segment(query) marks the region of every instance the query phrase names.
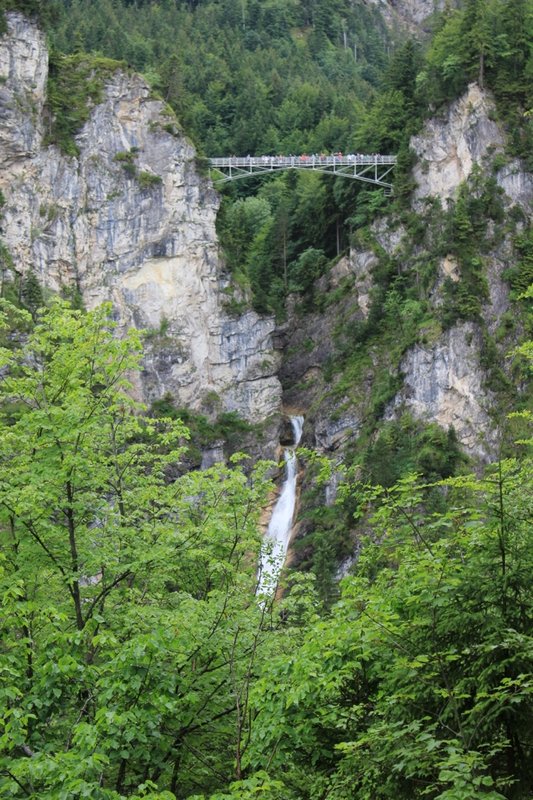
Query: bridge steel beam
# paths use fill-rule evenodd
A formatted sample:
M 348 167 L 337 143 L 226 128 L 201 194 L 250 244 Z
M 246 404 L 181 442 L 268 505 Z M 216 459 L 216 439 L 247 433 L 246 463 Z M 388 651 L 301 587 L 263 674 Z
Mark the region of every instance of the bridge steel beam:
M 272 156 L 215 158 L 209 160 L 210 169 L 219 173 L 220 177 L 214 179 L 215 184 L 238 180 L 256 175 L 262 175 L 288 169 L 309 170 L 373 184 L 392 191 L 392 184 L 389 177 L 396 162 L 396 156 L 368 155 L 350 155 L 346 156 Z

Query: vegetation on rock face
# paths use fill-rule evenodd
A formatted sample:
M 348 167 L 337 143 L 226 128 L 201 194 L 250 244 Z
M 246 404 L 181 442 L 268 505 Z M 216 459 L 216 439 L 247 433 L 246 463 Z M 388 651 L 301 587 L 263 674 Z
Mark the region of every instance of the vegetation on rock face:
M 184 455 L 196 466 L 200 466 L 202 458 L 202 448 L 223 444 L 225 448 L 232 452 L 242 450 L 243 437 L 253 435 L 256 439 L 260 434 L 260 427 L 249 423 L 240 417 L 236 412 L 218 411 L 215 419 L 211 420 L 204 415 L 194 412 L 187 408 L 177 408 L 171 395 L 167 394 L 152 403 L 151 412 L 157 417 L 161 416 L 180 420 L 186 425 L 189 432 L 190 438 Z
M 432 481 L 466 469 L 453 432 L 415 422 L 406 415 L 396 422 L 384 422 L 383 417 L 402 384 L 401 360 L 413 345 L 432 348 L 445 329 L 464 321 L 472 322 L 480 345 L 484 385 L 492 398 L 491 419 L 499 432 L 501 453 L 513 455 L 518 451 L 514 440 L 520 437 L 520 421 L 505 419 L 510 408 L 530 403 L 531 373 L 517 359 L 512 366 L 507 355 L 519 339 L 533 336 L 531 304 L 522 293 L 528 280 L 529 229 L 517 209 L 507 214 L 502 193 L 487 164 L 486 172 L 476 168 L 444 210 L 438 199 L 427 203 L 417 214 L 396 208 L 384 224 L 369 225 L 364 206 L 361 210 L 361 225 L 352 236 L 353 264 L 372 261 L 372 276 L 369 309 L 364 317 L 354 288 L 355 276 L 348 276 L 333 294 L 322 293 L 314 307 L 316 324 L 324 330 L 333 330 L 333 346 L 321 380 L 314 393 L 309 423 L 317 413 L 321 422 L 328 413 L 333 426 L 335 417 L 352 417 L 353 432 L 346 431 L 345 441 L 331 456 L 358 474 L 387 487 L 413 470 Z M 320 595 L 326 606 L 336 599 L 338 566 L 358 549 L 362 522 L 353 522 L 353 504 L 325 505 L 324 490 L 316 482 L 313 470 L 308 470 L 295 550 L 295 566 L 315 572 Z M 495 295 L 505 297 L 501 277 L 510 283 L 512 306 L 496 329 L 489 310 L 489 273 Z M 446 508 L 446 495 L 432 489 L 424 499 L 427 512 Z M 285 370 L 285 382 L 293 403 L 300 376 Z M 501 272 L 502 251 L 513 266 Z M 311 340 L 311 349 L 321 343 Z
M 1 248 L 2 294 L 25 306 L 27 313 L 3 301 L 0 365 L 0 793 L 6 797 L 185 800 L 529 800 L 532 793 L 533 640 L 531 507 L 530 410 L 515 406 L 512 422 L 521 433 L 511 458 L 494 463 L 480 478 L 467 474 L 454 433 L 404 417 L 384 424 L 381 417 L 401 382 L 397 367 L 408 346 L 429 341 L 460 319 L 475 322 L 484 340 L 484 366 L 503 419 L 515 397 L 512 379 L 525 385 L 531 369 L 531 344 L 517 348 L 514 366 L 501 371 L 498 351 L 531 334 L 532 229 L 520 213 L 505 216 L 496 182 L 475 171 L 446 211 L 433 202 L 419 218 L 406 207 L 410 186 L 408 140 L 429 108 L 456 96 L 473 77 L 494 89 L 503 119 L 517 123 L 511 134 L 512 153 L 529 156 L 532 0 L 466 1 L 459 10 L 446 13 L 425 56 L 410 42 L 398 48 L 387 66 L 385 31 L 369 7 L 340 0 L 301 1 L 63 0 L 55 29 L 49 89 L 50 140 L 76 156 L 75 137 L 119 57 L 145 72 L 208 154 L 337 150 L 398 151 L 394 221 L 405 233 L 395 255 L 388 255 L 371 223 L 389 202 L 381 193 L 310 174 L 277 176 L 260 187 L 227 190 L 218 228 L 234 275 L 252 287 L 256 309 L 283 314 L 288 292 L 298 294 L 300 312 L 323 310 L 337 301 L 316 292 L 316 281 L 349 242 L 376 255 L 368 319 L 339 315 L 326 389 L 342 405 L 360 402 L 364 412 L 357 448 L 347 449 L 348 470 L 335 504 L 317 509 L 306 503 L 311 541 L 302 538 L 300 557 L 316 576 L 294 575 L 285 600 L 256 602 L 259 517 L 270 487 L 262 464 L 249 474 L 235 464 L 196 471 L 200 447 L 250 432 L 241 419 L 221 412 L 214 423 L 162 399 L 148 413 L 130 397 L 127 376 L 139 366 L 140 342 L 136 333 L 117 341 L 107 306 L 85 315 L 56 300 L 42 310 L 43 294 L 34 271 L 16 284 L 3 280 L 14 264 Z M 512 244 L 514 259 L 505 271 L 513 305 L 497 329 L 490 332 L 481 319 L 487 292 L 486 257 L 504 239 Z M 149 190 L 160 178 L 137 170 L 132 151 L 117 156 L 117 164 Z M 334 588 L 334 567 L 342 556 L 353 556 L 352 576 Z M 5 0 L 0 9 L 44 10 L 39 0 Z M 439 263 L 452 259 L 461 280 L 440 279 Z M 308 470 L 317 483 L 332 468 L 316 461 Z M 370 370 L 373 382 L 364 396 L 363 377 Z
M 338 481 L 346 479 L 346 475 L 355 476 L 360 484 L 379 486 L 389 489 L 411 474 L 417 474 L 426 485 L 421 494 L 426 512 L 430 514 L 444 511 L 447 506 L 446 494 L 436 482 L 466 471 L 467 460 L 461 452 L 454 429 L 445 430 L 437 424 L 425 424 L 404 413 L 399 420 L 382 423 L 371 437 L 363 431 L 346 449 L 342 464 L 337 465 Z M 338 578 L 339 564 L 351 564 L 355 552 L 359 551 L 364 523 L 355 511 L 353 496 L 344 494 L 338 500 L 324 505 L 324 495 L 320 472 L 311 461 L 306 471 L 306 488 L 302 499 L 298 537 L 294 544 L 294 567 L 304 571 L 311 571 L 316 577 L 317 593 L 327 609 L 339 596 Z
M 89 117 L 91 109 L 103 99 L 104 80 L 120 68 L 126 68 L 126 64 L 106 58 L 84 54 L 64 55 L 53 51 L 50 57 L 47 99 L 50 122 L 45 140 L 45 144 L 56 144 L 68 155 L 77 156 L 79 151 L 74 138 Z
M 38 21 L 44 25 L 51 25 L 57 18 L 58 7 L 55 0 L 0 0 L 0 35 L 7 33 L 7 23 L 5 15 L 6 11 L 18 11 L 27 16 Z
M 114 161 L 120 164 L 128 177 L 136 179 L 138 181 L 140 188 L 146 191 L 162 184 L 162 178 L 154 173 L 142 170 L 139 170 L 135 162 L 136 156 L 138 149 L 134 147 L 127 151 L 118 152 L 114 157 Z
M 463 92 L 469 82 L 477 81 L 480 86 L 492 89 L 495 94 L 503 121 L 507 123 L 511 152 L 523 158 L 531 165 L 531 149 L 533 126 L 529 112 L 533 105 L 532 83 L 533 59 L 529 44 L 533 35 L 533 9 L 531 0 L 465 0 L 461 7 L 445 15 L 428 51 L 425 66 L 418 79 L 421 89 L 430 102 L 440 103 L 454 98 Z

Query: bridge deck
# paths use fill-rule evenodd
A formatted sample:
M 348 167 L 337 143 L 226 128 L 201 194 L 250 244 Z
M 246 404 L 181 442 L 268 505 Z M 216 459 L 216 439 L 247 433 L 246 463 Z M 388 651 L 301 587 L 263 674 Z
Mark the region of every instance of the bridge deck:
M 350 154 L 348 155 L 316 155 L 282 156 L 253 156 L 239 157 L 235 156 L 220 158 L 212 158 L 208 160 L 212 167 L 227 167 L 231 166 L 240 167 L 254 166 L 259 167 L 267 166 L 294 167 L 317 165 L 339 166 L 348 165 L 371 165 L 378 164 L 395 165 L 397 156 L 383 155 L 372 155 Z
M 228 181 L 285 169 L 299 169 L 310 170 L 371 183 L 391 191 L 392 187 L 389 176 L 396 163 L 396 156 L 374 154 L 368 155 L 360 154 L 308 155 L 304 154 L 287 156 L 236 156 L 208 159 L 211 168 L 220 172 L 222 176 L 217 182 Z

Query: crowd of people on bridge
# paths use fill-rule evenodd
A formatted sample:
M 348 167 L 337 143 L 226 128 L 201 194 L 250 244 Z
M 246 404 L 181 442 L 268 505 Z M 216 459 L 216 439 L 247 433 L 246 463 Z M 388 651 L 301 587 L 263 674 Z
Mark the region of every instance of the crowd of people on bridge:
M 228 158 L 220 159 L 211 159 L 211 163 L 227 166 L 242 166 L 247 165 L 262 166 L 272 166 L 276 165 L 295 166 L 300 165 L 304 166 L 329 165 L 340 163 L 391 163 L 391 156 L 383 156 L 375 153 L 371 154 L 344 154 L 340 151 L 330 154 L 321 153 L 294 155 L 283 155 L 273 156 L 269 155 L 257 156 L 237 156 L 233 155 Z

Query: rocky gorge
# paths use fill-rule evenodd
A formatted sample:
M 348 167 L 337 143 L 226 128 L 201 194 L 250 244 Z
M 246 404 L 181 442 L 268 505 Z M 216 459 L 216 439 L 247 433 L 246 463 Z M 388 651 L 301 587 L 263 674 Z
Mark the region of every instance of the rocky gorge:
M 0 797 L 61 800 L 532 800 L 533 647 L 533 464 L 531 458 L 533 350 L 533 0 L 29 0 L 0 0 L 0 720 Z M 218 183 L 226 164 L 232 181 Z
M 262 452 L 272 456 L 279 437 L 279 421 L 284 408 L 306 412 L 305 443 L 335 457 L 356 440 L 372 405 L 378 372 L 387 385 L 379 413 L 384 420 L 398 419 L 406 410 L 416 418 L 453 429 L 466 454 L 482 461 L 492 460 L 498 448 L 498 419 L 493 415 L 495 395 L 487 383 L 483 359 L 483 331 L 478 323 L 459 320 L 451 326 L 434 325 L 399 352 L 373 350 L 352 384 L 334 368 L 341 349 L 350 350 L 345 331 L 368 320 L 376 288 L 376 272 L 384 260 L 393 261 L 399 271 L 412 274 L 424 259 L 434 261 L 434 272 L 425 289 L 435 309 L 443 304 L 443 286 L 459 282 L 462 270 L 451 252 L 430 253 L 428 239 L 413 244 L 413 234 L 402 221 L 384 215 L 372 227 L 370 240 L 352 243 L 350 250 L 319 282 L 317 289 L 326 300 L 321 310 L 302 314 L 295 298 L 286 322 L 276 328 L 274 319 L 251 310 L 231 310 L 229 299 L 236 290 L 225 270 L 214 226 L 220 199 L 173 114 L 138 75 L 120 68 L 110 70 L 83 126 L 75 137 L 76 154 L 68 155 L 49 142 L 50 110 L 47 106 L 48 53 L 39 28 L 16 12 L 8 14 L 9 32 L 0 42 L 0 187 L 4 196 L 0 235 L 9 259 L 4 259 L 4 282 L 20 280 L 31 271 L 49 292 L 79 292 L 87 309 L 110 300 L 120 332 L 131 326 L 147 330 L 143 373 L 136 378 L 136 393 L 148 403 L 169 395 L 178 407 L 235 412 L 253 424 L 270 420 L 270 433 Z M 492 175 L 494 158 L 503 152 L 505 137 L 495 120 L 491 96 L 472 84 L 466 95 L 429 122 L 410 144 L 414 153 L 412 212 L 423 220 L 432 203 L 450 209 L 462 185 L 481 172 Z M 503 266 L 513 255 L 512 235 L 504 235 L 488 247 L 485 261 L 488 292 L 482 308 L 484 326 L 493 333 L 509 307 L 509 289 L 502 277 Z M 502 205 L 529 213 L 533 199 L 533 179 L 518 161 L 505 161 L 495 172 Z

